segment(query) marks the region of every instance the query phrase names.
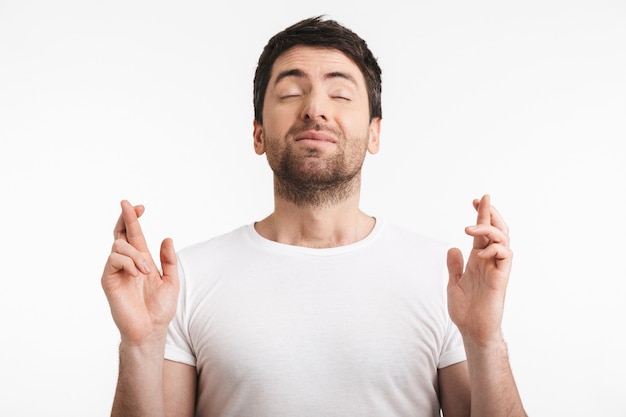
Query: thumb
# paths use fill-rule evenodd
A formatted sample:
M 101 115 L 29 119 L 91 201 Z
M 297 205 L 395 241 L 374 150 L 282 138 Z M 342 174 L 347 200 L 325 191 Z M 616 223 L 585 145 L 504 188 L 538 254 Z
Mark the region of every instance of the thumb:
M 169 283 L 178 285 L 178 274 L 177 259 L 172 239 L 168 238 L 162 241 L 160 253 L 160 258 L 162 267 L 162 271 L 163 275 L 162 277 L 164 281 L 168 281 Z
M 448 250 L 447 257 L 447 266 L 449 274 L 449 286 L 456 285 L 462 276 L 463 272 L 464 263 L 463 256 L 462 252 L 457 248 L 452 248 Z

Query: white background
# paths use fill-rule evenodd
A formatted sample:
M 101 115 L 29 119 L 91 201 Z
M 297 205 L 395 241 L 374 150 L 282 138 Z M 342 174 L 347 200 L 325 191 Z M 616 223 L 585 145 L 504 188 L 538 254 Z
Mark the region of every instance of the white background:
M 381 153 L 365 160 L 362 206 L 366 212 L 451 242 L 466 251 L 471 243 L 462 228 L 475 220 L 470 200 L 488 192 L 510 225 L 515 256 L 504 323 L 513 369 L 526 406 L 531 416 L 626 416 L 625 352 L 626 282 L 624 263 L 626 224 L 626 3 L 622 1 L 388 1 L 246 2 L 158 1 L 0 0 L 0 334 L 0 416 L 107 416 L 116 382 L 118 336 L 99 282 L 122 198 L 147 205 L 143 226 L 154 250 L 166 235 L 180 248 L 266 216 L 272 209 L 271 175 L 265 160 L 252 152 L 252 79 L 257 58 L 269 36 L 300 19 L 325 13 L 365 37 L 383 69 L 383 125 Z

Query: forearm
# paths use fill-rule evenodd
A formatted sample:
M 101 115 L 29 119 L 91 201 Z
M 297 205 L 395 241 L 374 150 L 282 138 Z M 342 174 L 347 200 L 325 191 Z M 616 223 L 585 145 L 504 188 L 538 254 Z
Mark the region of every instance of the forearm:
M 120 346 L 120 361 L 118 382 L 111 417 L 165 417 L 163 394 L 163 370 L 164 344 L 159 341 L 149 346 L 136 346 L 128 345 L 122 342 Z
M 510 366 L 506 343 L 501 339 L 487 346 L 480 346 L 464 337 L 464 342 L 467 355 L 467 362 L 469 371 L 471 391 L 471 416 L 476 417 L 526 417 L 522 403 Z

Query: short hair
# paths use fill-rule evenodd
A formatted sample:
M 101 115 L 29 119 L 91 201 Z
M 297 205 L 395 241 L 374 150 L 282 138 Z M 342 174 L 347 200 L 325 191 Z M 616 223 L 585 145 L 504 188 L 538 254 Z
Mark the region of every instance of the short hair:
M 272 67 L 277 58 L 292 47 L 301 45 L 334 49 L 338 50 L 346 55 L 356 64 L 363 74 L 368 92 L 370 115 L 370 120 L 376 117 L 382 118 L 381 95 L 382 89 L 381 70 L 376 59 L 368 47 L 366 42 L 351 30 L 333 20 L 326 20 L 322 15 L 303 20 L 288 27 L 271 38 L 260 55 L 255 73 L 253 90 L 254 116 L 257 122 L 262 123 L 265 93 L 271 76 Z

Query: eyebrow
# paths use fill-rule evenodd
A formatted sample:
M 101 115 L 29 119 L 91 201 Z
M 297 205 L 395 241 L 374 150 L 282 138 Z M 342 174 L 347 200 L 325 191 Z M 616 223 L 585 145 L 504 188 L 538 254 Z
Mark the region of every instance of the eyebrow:
M 299 69 L 289 69 L 281 72 L 277 75 L 274 85 L 278 84 L 282 79 L 289 77 L 304 78 L 308 78 L 305 72 Z M 344 72 L 338 71 L 334 71 L 324 75 L 325 80 L 336 78 L 340 78 L 345 79 L 349 81 L 355 85 L 359 85 L 356 80 L 351 74 Z

